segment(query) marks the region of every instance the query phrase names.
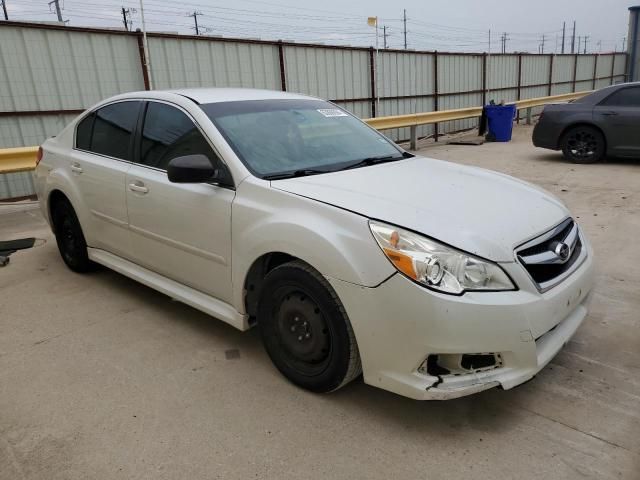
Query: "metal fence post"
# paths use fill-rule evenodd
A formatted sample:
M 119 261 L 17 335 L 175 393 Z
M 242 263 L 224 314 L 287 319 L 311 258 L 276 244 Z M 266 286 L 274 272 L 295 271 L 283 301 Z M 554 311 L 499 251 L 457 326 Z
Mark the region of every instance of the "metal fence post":
M 532 121 L 532 107 L 528 107 L 526 110 L 526 123 L 527 125 L 531 125 Z
M 555 54 L 550 54 L 549 70 L 548 89 L 548 96 L 552 96 L 553 75 L 553 68 L 554 64 Z
M 376 82 L 375 77 L 376 73 L 376 69 L 374 57 L 374 51 L 373 47 L 369 47 L 369 52 L 370 74 L 370 80 L 371 96 L 370 98 L 371 102 L 371 106 L 372 118 L 376 117 Z
M 572 91 L 575 92 L 576 92 L 576 80 L 577 74 L 578 54 L 575 54 L 574 57 L 574 67 L 573 72 L 572 87 Z
M 482 76 L 482 104 L 486 106 L 487 98 L 487 54 L 485 51 L 482 56 L 482 71 L 483 69 Z
M 592 90 L 595 90 L 596 86 L 597 67 L 598 65 L 599 54 L 595 53 L 597 54 L 594 54 L 594 64 L 593 73 L 592 86 Z
M 434 111 L 439 111 L 439 105 L 438 92 L 439 88 L 438 83 L 439 85 L 438 76 L 439 76 L 438 71 L 438 52 L 434 50 L 434 67 L 433 71 L 434 79 Z M 439 132 L 438 134 L 439 127 L 437 121 L 434 125 L 434 141 L 438 142 Z
M 615 70 L 615 64 L 617 56 L 616 53 L 614 53 L 610 55 L 612 55 L 611 68 L 610 81 L 610 85 L 613 85 Z
M 279 40 L 277 45 L 278 45 L 279 66 L 280 70 L 281 84 L 281 91 L 287 91 L 286 82 L 286 72 L 285 67 L 284 48 L 282 40 Z
M 417 148 L 417 125 L 413 125 L 411 126 L 410 127 L 410 149 L 412 150 L 416 150 Z
M 518 74 L 517 83 L 517 101 L 521 100 L 521 95 L 522 73 L 522 55 L 520 52 L 518 55 L 518 63 L 517 76 Z M 519 124 L 520 120 L 520 112 L 521 111 L 517 110 L 517 124 Z
M 150 90 L 149 72 L 145 54 L 143 34 L 140 30 L 137 30 L 135 34 L 137 39 L 140 60 L 143 78 L 144 86 L 145 90 Z

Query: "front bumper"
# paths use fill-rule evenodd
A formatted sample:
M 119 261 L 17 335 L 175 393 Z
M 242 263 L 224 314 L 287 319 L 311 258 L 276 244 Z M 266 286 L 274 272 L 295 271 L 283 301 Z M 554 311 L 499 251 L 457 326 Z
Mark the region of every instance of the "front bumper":
M 581 266 L 563 282 L 545 293 L 538 292 L 522 267 L 516 263 L 501 264 L 518 285 L 519 291 L 497 292 L 470 292 L 458 297 L 433 292 L 416 284 L 399 274 L 394 275 L 375 289 L 329 278 L 349 315 L 359 347 L 365 383 L 416 399 L 449 399 L 467 395 L 498 386 L 508 390 L 534 377 L 558 352 L 569 340 L 585 318 L 593 279 L 592 250 L 588 247 L 588 256 Z M 461 374 L 430 375 L 422 368 L 429 355 L 472 354 L 487 352 L 499 354 L 502 362 L 493 369 Z

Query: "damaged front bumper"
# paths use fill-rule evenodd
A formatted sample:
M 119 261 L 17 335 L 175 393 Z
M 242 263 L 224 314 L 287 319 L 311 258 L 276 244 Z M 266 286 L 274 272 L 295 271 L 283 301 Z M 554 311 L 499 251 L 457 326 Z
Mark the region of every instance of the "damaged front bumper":
M 522 268 L 516 263 L 502 265 L 519 286 L 519 291 L 499 292 L 469 292 L 459 297 L 441 294 L 426 289 L 397 274 L 376 288 L 368 288 L 329 278 L 345 307 L 353 327 L 361 356 L 364 382 L 415 399 L 449 399 L 468 395 L 496 387 L 510 389 L 533 378 L 571 338 L 586 316 L 593 278 L 592 251 L 587 259 L 569 278 L 545 293 L 538 292 Z M 474 357 L 494 354 L 497 360 L 493 365 L 484 362 L 479 369 L 471 362 L 456 364 L 455 358 Z M 435 367 L 429 357 L 446 359 Z

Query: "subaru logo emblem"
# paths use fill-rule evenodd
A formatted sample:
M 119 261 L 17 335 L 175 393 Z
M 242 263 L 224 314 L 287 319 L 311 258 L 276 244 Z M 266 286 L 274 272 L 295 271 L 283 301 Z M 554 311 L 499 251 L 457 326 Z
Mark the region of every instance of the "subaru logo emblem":
M 570 249 L 569 247 L 566 243 L 560 242 L 558 243 L 557 243 L 554 249 L 554 253 L 564 262 L 565 261 L 569 258 L 570 254 Z

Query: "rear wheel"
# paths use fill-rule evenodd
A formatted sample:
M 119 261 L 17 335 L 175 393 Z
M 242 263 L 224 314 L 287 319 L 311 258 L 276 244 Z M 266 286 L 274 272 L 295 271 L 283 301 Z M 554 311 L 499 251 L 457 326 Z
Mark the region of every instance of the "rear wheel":
M 574 163 L 585 164 L 598 162 L 604 156 L 605 150 L 605 140 L 601 132 L 592 127 L 586 126 L 578 126 L 572 128 L 563 135 L 562 146 L 562 150 L 565 158 Z
M 262 291 L 258 314 L 258 324 L 266 350 L 274 364 L 285 377 L 298 386 L 316 392 L 330 392 L 347 384 L 361 373 L 360 359 L 354 334 L 345 310 L 336 294 L 323 276 L 303 262 L 293 261 L 277 267 L 267 275 Z
M 81 273 L 90 271 L 95 269 L 96 264 L 88 259 L 87 245 L 79 222 L 76 214 L 71 204 L 66 198 L 61 198 L 53 205 L 52 212 L 52 219 L 54 226 L 56 240 L 59 251 L 65 263 L 71 270 Z

